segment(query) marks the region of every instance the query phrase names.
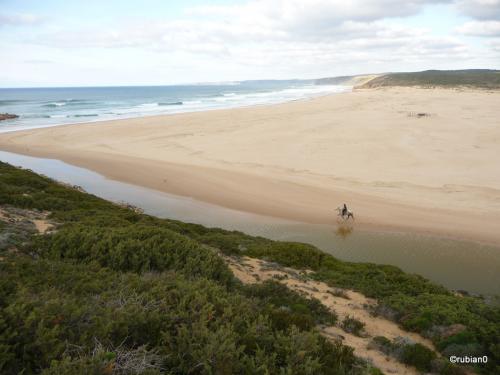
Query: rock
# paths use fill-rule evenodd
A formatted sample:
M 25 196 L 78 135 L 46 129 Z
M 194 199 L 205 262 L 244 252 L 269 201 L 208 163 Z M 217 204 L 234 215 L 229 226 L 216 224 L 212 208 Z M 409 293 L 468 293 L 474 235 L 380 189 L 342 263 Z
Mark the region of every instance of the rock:
M 0 121 L 5 120 L 18 118 L 20 116 L 13 114 L 5 113 L 1 114 L 0 112 Z

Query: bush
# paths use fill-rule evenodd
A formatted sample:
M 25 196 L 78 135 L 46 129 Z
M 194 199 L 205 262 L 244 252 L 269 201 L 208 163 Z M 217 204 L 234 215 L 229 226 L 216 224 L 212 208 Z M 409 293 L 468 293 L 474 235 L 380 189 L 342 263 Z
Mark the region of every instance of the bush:
M 255 297 L 260 300 L 264 309 L 271 307 L 270 316 L 274 326 L 279 329 L 284 329 L 287 325 L 292 324 L 303 330 L 308 330 L 313 328 L 319 324 L 331 325 L 335 324 L 337 318 L 334 312 L 331 311 L 316 299 L 308 299 L 290 290 L 284 285 L 274 281 L 267 281 L 261 284 L 246 286 L 243 289 L 244 294 L 250 297 Z
M 7 374 L 23 373 L 32 374 L 45 370 L 46 374 L 67 373 L 99 373 L 108 366 L 115 368 L 135 366 L 134 356 L 149 358 L 156 364 L 160 360 L 162 368 L 173 373 L 186 373 L 190 372 L 228 374 L 236 373 L 249 374 L 285 372 L 311 374 L 362 374 L 351 349 L 329 342 L 313 330 L 298 330 L 292 321 L 283 320 L 277 329 L 272 321 L 272 314 L 279 310 L 277 306 L 267 304 L 256 296 L 245 296 L 207 279 L 189 280 L 173 273 L 155 274 L 123 273 L 101 268 L 96 264 L 75 264 L 49 259 L 32 260 L 16 255 L 8 263 L 0 262 L 0 275 L 11 284 L 1 289 L 4 306 L 0 311 L 0 372 Z M 313 316 L 306 308 L 303 313 Z
M 70 260 L 87 263 L 96 262 L 102 266 L 119 271 L 144 272 L 155 271 L 176 270 L 189 277 L 205 277 L 227 283 L 231 280 L 232 276 L 222 259 L 212 251 L 201 246 L 192 240 L 167 229 L 137 225 L 130 226 L 126 228 L 102 228 L 75 224 L 66 226 L 53 234 L 37 238 L 31 247 L 40 255 L 51 259 Z
M 377 336 L 372 339 L 370 346 L 375 348 L 385 354 L 393 357 L 404 363 L 415 367 L 421 371 L 429 371 L 434 370 L 435 365 L 436 355 L 433 351 L 418 343 L 409 343 L 402 339 L 396 339 L 394 342 L 382 336 Z M 446 368 L 449 363 L 446 361 L 439 364 L 440 370 Z
M 313 246 L 308 244 L 288 242 L 268 241 L 269 242 L 255 246 L 250 246 L 245 254 L 249 256 L 267 259 L 271 261 L 279 263 L 286 266 L 316 270 L 320 267 L 323 259 L 326 255 Z
M 372 339 L 372 340 L 370 344 L 371 347 L 375 347 L 378 350 L 388 355 L 389 355 L 393 356 L 396 349 L 396 345 L 390 341 L 390 340 L 385 337 L 381 336 L 377 336 Z
M 361 336 L 364 329 L 365 325 L 364 323 L 350 316 L 348 316 L 342 321 L 341 325 L 341 328 L 345 331 L 349 333 L 351 333 L 357 336 Z
M 430 371 L 432 362 L 436 358 L 436 354 L 432 351 L 424 346 L 418 343 L 411 345 L 405 345 L 402 354 L 401 359 L 403 363 L 416 367 L 419 371 Z

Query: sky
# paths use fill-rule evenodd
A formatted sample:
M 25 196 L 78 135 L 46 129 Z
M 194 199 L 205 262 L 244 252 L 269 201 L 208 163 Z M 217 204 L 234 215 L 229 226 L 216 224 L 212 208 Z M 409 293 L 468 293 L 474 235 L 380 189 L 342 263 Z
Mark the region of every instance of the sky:
M 154 85 L 268 79 L 314 78 L 333 76 L 433 69 L 500 68 L 500 0 L 241 0 L 178 0 L 0 0 L 0 87 L 104 86 L 117 85 Z

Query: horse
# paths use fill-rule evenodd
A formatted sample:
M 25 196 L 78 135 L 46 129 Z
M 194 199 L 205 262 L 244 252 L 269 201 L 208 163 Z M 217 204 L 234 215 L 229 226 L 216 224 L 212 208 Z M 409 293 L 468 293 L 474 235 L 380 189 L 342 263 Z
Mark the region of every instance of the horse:
M 344 204 L 344 208 L 342 207 L 337 207 L 336 209 L 338 212 L 338 216 L 339 216 L 344 220 L 348 220 L 349 218 L 353 218 L 351 219 L 354 220 L 354 215 L 352 211 L 350 211 Z

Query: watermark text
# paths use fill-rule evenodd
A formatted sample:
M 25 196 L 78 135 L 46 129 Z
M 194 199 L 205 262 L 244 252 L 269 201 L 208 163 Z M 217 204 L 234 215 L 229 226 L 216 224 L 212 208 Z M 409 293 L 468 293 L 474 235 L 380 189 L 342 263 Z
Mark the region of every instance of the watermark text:
M 458 364 L 484 364 L 488 362 L 488 356 L 478 356 L 480 357 L 474 356 L 450 356 L 449 360 L 450 360 L 451 363 Z

